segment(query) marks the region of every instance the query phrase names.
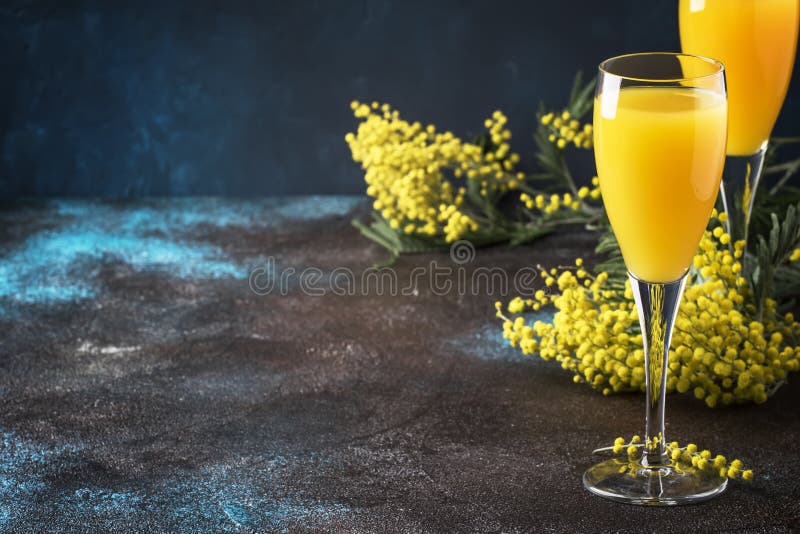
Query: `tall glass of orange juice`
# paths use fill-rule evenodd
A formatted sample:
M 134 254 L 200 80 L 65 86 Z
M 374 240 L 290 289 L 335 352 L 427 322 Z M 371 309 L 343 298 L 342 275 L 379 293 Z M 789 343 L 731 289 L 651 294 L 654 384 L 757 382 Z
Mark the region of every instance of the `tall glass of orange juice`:
M 645 439 L 636 460 L 613 458 L 587 469 L 582 482 L 589 491 L 606 498 L 635 504 L 664 505 L 691 503 L 711 497 L 723 491 L 727 480 L 716 473 L 674 465 L 666 453 L 664 429 L 666 381 L 669 347 L 674 321 L 690 264 L 717 198 L 725 158 L 728 114 L 723 64 L 715 60 L 683 54 L 651 53 L 616 57 L 601 63 L 594 106 L 594 139 L 596 164 L 605 208 L 623 254 L 638 311 L 645 356 L 646 396 Z
M 723 62 L 726 72 L 730 115 L 727 149 L 728 158 L 723 181 L 723 202 L 729 217 L 729 230 L 733 240 L 746 239 L 750 213 L 761 173 L 767 142 L 784 100 L 792 73 L 797 44 L 800 19 L 800 0 L 680 0 L 679 7 L 680 36 L 683 52 L 711 57 Z

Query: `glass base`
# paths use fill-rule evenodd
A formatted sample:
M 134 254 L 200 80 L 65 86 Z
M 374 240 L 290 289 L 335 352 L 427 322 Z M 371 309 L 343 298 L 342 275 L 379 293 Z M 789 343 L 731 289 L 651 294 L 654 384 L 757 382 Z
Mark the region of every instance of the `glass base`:
M 727 485 L 727 478 L 721 477 L 718 473 L 701 470 L 688 466 L 679 468 L 671 464 L 658 467 L 644 467 L 639 461 L 621 457 L 604 461 L 587 469 L 583 477 L 584 487 L 591 492 L 604 498 L 630 504 L 660 506 L 688 504 L 707 500 L 723 492 Z

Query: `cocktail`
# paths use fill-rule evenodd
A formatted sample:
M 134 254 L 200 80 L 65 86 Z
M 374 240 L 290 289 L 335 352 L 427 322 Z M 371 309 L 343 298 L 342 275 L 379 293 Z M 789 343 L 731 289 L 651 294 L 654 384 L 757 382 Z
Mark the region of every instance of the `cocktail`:
M 680 0 L 679 13 L 681 45 L 684 52 L 715 58 L 725 65 L 730 115 L 727 149 L 728 158 L 722 185 L 724 208 L 728 215 L 728 229 L 733 241 L 747 238 L 747 227 L 762 169 L 768 140 L 784 100 L 791 76 L 796 50 L 800 17 L 800 0 Z
M 584 487 L 603 497 L 635 504 L 680 504 L 706 499 L 723 491 L 727 481 L 717 473 L 674 465 L 666 453 L 664 431 L 666 375 L 670 337 L 688 271 L 718 194 L 725 158 L 728 116 L 723 64 L 715 60 L 683 54 L 649 53 L 616 57 L 601 63 L 594 107 L 594 138 L 596 163 L 605 208 L 624 257 L 638 311 L 645 354 L 646 400 L 645 440 L 640 460 L 611 459 L 589 468 L 584 475 Z

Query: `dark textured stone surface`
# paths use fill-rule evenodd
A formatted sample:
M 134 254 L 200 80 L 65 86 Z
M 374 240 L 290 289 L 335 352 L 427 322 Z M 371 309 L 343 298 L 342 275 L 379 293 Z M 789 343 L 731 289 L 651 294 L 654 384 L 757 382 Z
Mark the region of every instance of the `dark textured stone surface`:
M 521 356 L 502 344 L 489 295 L 437 295 L 423 283 L 408 295 L 308 296 L 291 283 L 287 294 L 256 295 L 248 286 L 247 272 L 274 257 L 276 269 L 317 267 L 325 273 L 340 265 L 359 272 L 385 256 L 349 225 L 351 215 L 365 214 L 364 205 L 346 197 L 277 201 L 152 201 L 127 204 L 60 202 L 10 205 L 0 211 L 0 438 L 0 528 L 6 531 L 391 531 L 726 531 L 779 532 L 800 528 L 799 388 L 795 379 L 765 405 L 710 410 L 688 396 L 673 396 L 668 403 L 668 438 L 695 441 L 710 449 L 742 458 L 759 473 L 753 484 L 733 483 L 723 497 L 705 504 L 673 509 L 647 509 L 606 502 L 583 491 L 580 480 L 594 447 L 642 430 L 642 397 L 630 395 L 606 398 L 572 381 L 558 366 Z M 513 271 L 525 265 L 562 263 L 591 247 L 591 236 L 578 232 L 552 236 L 531 247 L 480 250 L 466 270 L 489 264 Z M 396 267 L 400 279 L 431 261 L 453 266 L 446 253 L 403 257 Z

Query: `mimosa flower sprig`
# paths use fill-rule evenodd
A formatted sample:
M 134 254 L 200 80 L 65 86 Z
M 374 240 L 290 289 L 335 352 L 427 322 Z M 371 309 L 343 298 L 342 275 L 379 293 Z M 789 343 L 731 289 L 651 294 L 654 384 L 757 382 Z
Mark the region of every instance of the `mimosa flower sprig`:
M 753 480 L 754 474 L 751 469 L 746 469 L 742 461 L 735 458 L 729 463 L 723 455 L 714 455 L 708 450 L 700 450 L 697 445 L 690 443 L 683 447 L 674 441 L 666 444 L 666 451 L 676 468 L 685 470 L 691 468 L 717 473 L 722 477 L 733 479 L 741 479 L 747 481 Z M 630 461 L 630 470 L 634 471 L 641 468 L 639 461 L 641 457 L 641 450 L 644 445 L 640 436 L 634 435 L 630 440 L 620 437 L 615 439 L 613 446 L 595 450 L 594 453 L 601 453 L 610 452 L 615 454 L 626 453 Z
M 768 258 L 783 266 L 800 258 L 800 228 L 794 207 L 789 207 L 783 225 L 777 224 L 766 245 L 767 251 L 753 262 L 755 273 L 746 273 L 743 268 L 744 242 L 731 243 L 723 228 L 727 214 L 716 214 L 704 235 L 690 271 L 674 330 L 667 373 L 667 392 L 690 392 L 710 406 L 748 402 L 763 403 L 785 380 L 788 373 L 800 369 L 800 325 L 791 313 L 781 313 L 777 302 L 760 286 L 769 275 L 764 271 L 778 272 L 774 264 L 764 267 Z M 564 369 L 572 373 L 575 383 L 586 383 L 606 394 L 645 390 L 645 377 L 641 333 L 629 283 L 618 263 L 618 252 L 611 261 L 601 266 L 597 274 L 590 273 L 578 258 L 573 266 L 540 270 L 546 289 L 536 293 L 532 299 L 515 298 L 506 305 L 496 303 L 498 317 L 502 319 L 504 337 L 526 354 L 537 354 L 544 359 L 558 361 Z M 556 309 L 552 321 L 527 322 L 524 314 L 550 305 Z M 608 236 L 601 246 L 612 249 Z
M 387 104 L 351 102 L 355 117 L 361 120 L 356 132 L 345 136 L 354 160 L 363 166 L 368 196 L 373 198 L 373 219 L 369 226 L 354 220 L 361 233 L 386 248 L 392 256 L 444 247 L 458 239 L 467 239 L 477 245 L 505 242 L 516 244 L 532 241 L 564 225 L 598 222 L 602 216 L 597 185 L 578 187 L 566 163 L 566 154 L 570 149 L 592 149 L 592 126 L 580 121 L 591 108 L 594 82 L 583 84 L 580 74 L 576 79 L 567 107 L 557 112 L 538 111 L 535 140 L 541 172 L 532 174 L 517 169 L 520 157 L 510 146 L 512 135 L 505 115 L 497 110 L 484 123 L 486 131 L 471 141 L 466 141 L 447 131 L 441 132 L 435 126 L 406 121 Z M 511 209 L 499 209 L 499 203 L 509 198 Z

